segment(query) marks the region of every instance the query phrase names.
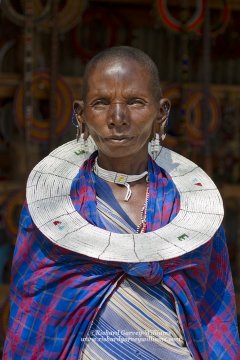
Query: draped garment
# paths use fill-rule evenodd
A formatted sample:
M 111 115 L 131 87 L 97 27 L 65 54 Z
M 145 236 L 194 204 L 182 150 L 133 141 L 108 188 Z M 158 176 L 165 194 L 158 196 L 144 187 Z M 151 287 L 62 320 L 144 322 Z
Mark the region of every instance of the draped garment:
M 163 282 L 172 292 L 176 301 L 178 314 L 183 328 L 185 339 L 195 359 L 212 359 L 237 360 L 239 356 L 239 341 L 237 329 L 235 301 L 227 248 L 223 229 L 221 226 L 211 240 L 195 250 L 176 258 L 159 262 L 158 274 L 154 274 L 151 266 L 147 263 L 140 265 L 140 271 L 134 264 L 129 266 L 116 262 L 108 262 L 90 258 L 62 248 L 49 241 L 36 227 L 25 203 L 22 211 L 18 236 L 13 259 L 10 295 L 11 308 L 8 331 L 5 343 L 3 359 L 48 360 L 46 359 L 78 360 L 85 342 L 81 341 L 91 326 L 93 320 L 107 299 L 119 285 L 126 273 L 130 274 L 133 268 L 133 275 L 139 270 L 138 278 L 148 282 L 155 281 L 161 272 Z M 148 167 L 149 173 L 149 201 L 147 215 L 147 231 L 151 231 L 167 224 L 177 213 L 179 206 L 178 194 L 172 181 L 165 172 L 149 159 Z M 91 172 L 93 157 L 81 168 L 72 185 L 71 195 L 74 206 L 88 221 L 97 226 L 105 228 L 96 210 L 96 194 Z
M 159 281 L 162 276 L 162 270 L 157 261 L 150 264 L 152 270 L 155 276 L 147 277 L 151 284 L 138 280 L 139 270 L 145 274 L 146 270 L 144 268 L 147 264 L 122 265 L 126 275 L 124 279 L 113 293 L 107 300 L 94 319 L 91 327 L 83 340 L 85 343 L 79 360 L 89 360 L 93 359 L 104 360 L 155 360 L 159 359 L 164 360 L 192 360 L 192 357 L 186 344 L 176 311 L 174 298 L 168 288 Z M 136 233 L 138 230 L 136 226 L 120 206 L 115 197 L 109 185 L 95 174 L 93 174 L 96 193 L 97 195 L 97 210 L 107 229 L 112 232 L 119 233 Z M 153 280 L 156 285 L 152 285 Z M 131 271 L 131 275 L 127 274 Z

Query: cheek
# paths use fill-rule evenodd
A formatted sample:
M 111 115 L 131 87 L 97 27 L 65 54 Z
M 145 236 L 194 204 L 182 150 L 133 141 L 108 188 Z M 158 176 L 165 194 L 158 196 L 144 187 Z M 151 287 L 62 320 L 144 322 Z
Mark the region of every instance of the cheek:
M 151 110 L 151 111 L 148 109 L 143 109 L 140 111 L 134 111 L 136 112 L 131 114 L 132 123 L 136 126 L 140 128 L 143 132 L 145 131 L 149 131 L 149 129 L 152 129 L 153 124 L 155 121 L 157 117 L 156 111 Z
M 89 134 L 97 145 L 100 144 L 101 140 L 99 136 L 97 131 L 93 130 L 90 128 L 91 129 L 87 129 L 89 130 Z
M 89 131 L 90 135 L 94 135 L 95 134 L 97 135 L 101 130 L 103 127 L 103 126 L 100 121 L 95 120 L 93 121 L 86 121 L 86 125 Z
M 139 135 L 142 137 L 146 137 L 148 138 L 152 132 L 153 126 L 153 122 L 144 122 L 146 123 L 141 123 L 143 124 L 139 126 Z
M 89 130 L 97 132 L 103 128 L 105 125 L 106 127 L 106 115 L 101 113 L 97 113 L 89 110 L 85 113 L 84 117 L 84 121 L 86 124 Z

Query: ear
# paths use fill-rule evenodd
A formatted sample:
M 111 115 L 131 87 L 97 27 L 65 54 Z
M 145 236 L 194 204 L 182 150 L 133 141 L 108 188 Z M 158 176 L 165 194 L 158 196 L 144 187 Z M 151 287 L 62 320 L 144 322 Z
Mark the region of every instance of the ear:
M 165 127 L 166 127 L 170 111 L 171 105 L 170 100 L 166 98 L 163 98 L 159 100 L 158 109 L 158 114 L 156 120 L 153 125 L 152 136 L 153 139 L 155 136 L 155 134 L 159 134 L 161 138 L 165 133 Z
M 84 102 L 79 100 L 75 100 L 73 103 L 73 109 L 78 125 L 77 140 L 83 133 L 83 138 L 85 141 L 89 137 L 89 133 L 87 125 L 84 118 Z
M 73 103 L 73 110 L 76 117 L 77 122 L 83 124 L 84 122 L 83 112 L 84 110 L 84 102 L 79 100 L 75 100 Z
M 168 119 L 171 107 L 171 105 L 170 100 L 166 98 L 161 98 L 159 102 L 159 114 L 157 119 L 157 123 L 161 125 L 162 126 L 166 126 Z

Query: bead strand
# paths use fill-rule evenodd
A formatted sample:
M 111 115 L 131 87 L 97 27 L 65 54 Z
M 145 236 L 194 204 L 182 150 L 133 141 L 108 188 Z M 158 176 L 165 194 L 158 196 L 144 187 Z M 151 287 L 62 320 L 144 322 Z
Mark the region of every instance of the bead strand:
M 147 224 L 146 222 L 147 208 L 149 196 L 149 187 L 147 184 L 146 197 L 145 202 L 141 210 L 141 219 L 140 223 L 137 227 L 136 233 L 145 233 L 146 231 Z

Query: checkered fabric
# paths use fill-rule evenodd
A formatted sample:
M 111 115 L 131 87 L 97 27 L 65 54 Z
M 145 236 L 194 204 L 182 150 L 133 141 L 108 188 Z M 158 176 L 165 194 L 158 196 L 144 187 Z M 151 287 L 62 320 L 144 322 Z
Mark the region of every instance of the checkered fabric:
M 82 339 L 89 329 L 94 318 L 103 304 L 124 278 L 123 264 L 97 260 L 60 248 L 47 239 L 35 226 L 25 203 L 21 216 L 19 233 L 13 258 L 11 292 L 11 311 L 3 358 L 5 360 L 45 360 L 50 359 L 79 360 L 84 344 Z M 163 272 L 163 281 L 174 294 L 177 310 L 187 343 L 195 359 L 214 360 L 214 359 L 235 360 L 239 359 L 239 340 L 237 331 L 236 312 L 232 280 L 224 232 L 222 226 L 208 243 L 189 253 L 177 258 L 159 262 Z M 147 223 L 147 231 L 154 230 L 168 223 L 176 214 L 179 208 L 179 199 L 174 184 L 162 170 L 150 159 L 149 164 L 150 196 Z M 93 157 L 84 164 L 73 184 L 71 194 L 75 208 L 91 223 L 98 226 L 103 226 L 96 210 L 96 194 L 91 169 Z M 156 208 L 156 198 L 161 200 Z

